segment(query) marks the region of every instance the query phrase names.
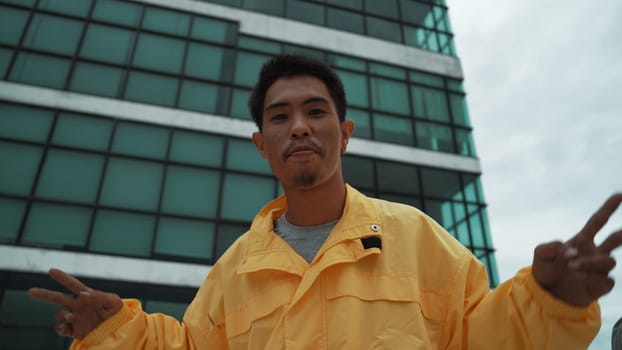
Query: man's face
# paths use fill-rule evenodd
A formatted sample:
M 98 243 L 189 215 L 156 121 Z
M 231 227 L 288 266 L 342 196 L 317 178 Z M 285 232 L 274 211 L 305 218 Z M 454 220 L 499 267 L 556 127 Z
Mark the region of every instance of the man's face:
M 267 91 L 264 102 L 263 121 L 262 131 L 253 134 L 253 140 L 262 156 L 268 160 L 275 176 L 280 180 L 284 188 L 311 188 L 331 180 L 342 180 L 340 157 L 345 151 L 347 142 L 353 131 L 353 121 L 340 122 L 337 113 L 335 105 L 324 83 L 315 77 L 303 75 L 281 78 L 274 82 Z

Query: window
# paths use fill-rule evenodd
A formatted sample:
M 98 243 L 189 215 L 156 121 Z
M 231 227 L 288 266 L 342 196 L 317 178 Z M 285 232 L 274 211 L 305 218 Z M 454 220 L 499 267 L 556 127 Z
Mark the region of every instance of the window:
M 326 0 L 328 4 L 332 4 L 357 10 L 362 10 L 363 8 L 363 0 Z
M 406 72 L 404 69 L 393 66 L 377 63 L 370 63 L 369 67 L 370 73 L 396 79 L 402 80 L 406 80 Z
M 108 149 L 108 145 L 110 141 L 110 135 L 112 131 L 113 122 L 109 120 L 91 117 L 68 113 L 61 113 L 56 124 L 52 141 L 55 144 L 63 145 L 81 148 L 104 151 Z
M 78 92 L 93 94 L 106 97 L 118 97 L 124 72 L 120 69 L 102 65 L 78 62 L 75 68 L 69 88 L 71 90 Z
M 220 224 L 218 229 L 217 252 L 216 258 L 220 257 L 226 250 L 236 239 L 248 230 L 248 227 L 243 225 L 225 224 Z
M 0 43 L 9 45 L 16 46 L 22 33 L 28 17 L 28 12 L 26 11 L 3 6 L 0 6 Z
M 342 164 L 345 181 L 355 187 L 367 188 L 371 189 L 374 188 L 374 181 L 373 162 L 369 159 L 347 155 L 342 157 Z
M 120 153 L 157 159 L 164 159 L 167 153 L 169 129 L 154 126 L 130 123 L 119 123 L 116 129 L 112 146 L 112 152 Z
M 91 218 L 91 209 L 72 206 L 38 203 L 34 203 L 29 214 L 23 237 L 23 243 L 31 245 L 41 245 L 61 248 L 72 247 L 81 247 L 85 246 Z
M 365 72 L 367 66 L 365 61 L 360 59 L 355 58 L 341 55 L 329 54 L 327 62 L 332 65 L 336 67 L 343 68 Z
M 92 15 L 94 19 L 112 23 L 130 26 L 137 26 L 140 20 L 142 11 L 142 7 L 139 5 L 121 1 L 113 0 L 108 0 L 106 1 L 97 1 Z
M 342 81 L 348 98 L 348 103 L 353 106 L 365 107 L 368 106 L 368 88 L 367 79 L 365 75 L 341 70 L 335 70 Z
M 29 84 L 45 86 L 55 88 L 63 88 L 67 77 L 70 65 L 70 60 L 35 54 L 21 52 L 18 55 L 13 68 L 9 76 L 9 80 L 21 82 Z
M 251 221 L 258 211 L 269 201 L 274 198 L 275 182 L 271 178 L 227 173 L 225 177 L 223 193 L 223 198 L 221 206 L 222 214 L 222 219 L 242 221 Z
M 398 13 L 397 0 L 384 0 L 380 1 L 376 0 L 365 0 L 365 6 L 366 12 L 377 15 L 391 18 L 392 19 L 398 19 Z M 399 26 L 398 29 L 399 32 Z
M 307 2 L 295 0 L 289 0 L 287 3 L 287 12 L 286 16 L 293 19 L 314 24 L 320 25 L 324 25 L 325 20 L 324 17 L 324 6 Z
M 67 19 L 49 15 L 35 14 L 26 34 L 23 45 L 26 47 L 60 54 L 73 55 L 76 50 L 84 23 L 76 20 Z
M 214 224 L 191 220 L 186 220 L 167 218 L 161 218 L 159 222 L 154 251 L 159 254 L 174 255 L 194 258 L 211 259 L 213 254 L 214 239 L 215 229 Z
M 461 129 L 455 129 L 456 141 L 458 148 L 458 153 L 462 155 L 474 157 L 476 156 L 475 148 L 472 137 L 472 133 L 470 131 Z
M 423 3 L 411 0 L 401 0 L 401 13 L 403 21 L 412 24 L 420 26 L 424 26 L 430 28 L 434 28 L 434 20 L 432 11 L 431 6 Z
M 366 19 L 367 27 L 367 31 L 370 36 L 391 41 L 398 42 L 402 42 L 401 36 L 400 25 L 397 23 L 373 17 L 368 16 Z
M 185 70 L 186 75 L 204 79 L 220 81 L 231 81 L 233 70 L 233 51 L 210 45 L 190 43 L 188 49 Z
M 156 35 L 144 33 L 140 34 L 134 57 L 133 64 L 137 67 L 178 74 L 181 72 L 182 62 L 185 46 L 185 42 L 181 40 L 168 38 Z
M 284 7 L 284 0 L 273 0 L 269 1 L 261 0 L 243 0 L 243 8 L 265 13 L 270 15 L 281 16 L 283 15 Z
M 91 0 L 41 0 L 38 5 L 39 9 L 43 9 L 54 12 L 71 15 L 78 16 L 86 17 L 91 6 Z
M 362 34 L 364 33 L 364 29 L 363 16 L 359 14 L 348 11 L 330 7 L 326 10 L 328 11 L 327 18 L 327 23 L 328 27 L 351 32 Z
M 411 94 L 415 115 L 415 116 L 437 121 L 445 122 L 449 122 L 449 115 L 446 98 L 446 94 L 441 90 L 412 86 L 411 89 Z
M 104 156 L 96 155 L 81 152 L 51 149 L 48 153 L 45 161 L 36 194 L 40 197 L 86 203 L 91 203 L 95 202 L 98 190 L 104 163 Z
M 181 85 L 181 89 L 178 107 L 195 111 L 225 115 L 229 114 L 227 110 L 230 92 L 230 89 L 219 85 L 201 83 L 189 80 L 184 80 Z
M 203 17 L 195 17 L 190 34 L 192 38 L 203 40 L 219 43 L 230 44 L 234 45 L 236 40 L 237 27 L 234 23 L 230 23 L 211 19 Z
M 108 253 L 139 256 L 150 256 L 155 220 L 152 216 L 107 210 L 100 210 L 97 212 L 90 244 L 90 249 L 94 251 Z
M 11 59 L 13 55 L 13 50 L 8 49 L 0 48 L 0 77 L 4 77 L 10 63 Z
M 417 168 L 412 165 L 396 163 L 384 161 L 377 161 L 378 185 L 378 190 L 393 192 L 400 194 L 419 194 L 419 182 Z
M 191 216 L 206 218 L 214 218 L 216 217 L 219 192 L 220 176 L 217 171 L 200 170 L 187 167 L 175 166 L 168 166 L 165 184 L 161 210 L 168 213 Z
M 170 159 L 176 161 L 193 164 L 220 167 L 222 162 L 222 156 L 224 144 L 224 139 L 218 136 L 206 135 L 194 132 L 174 131 L 173 136 L 170 153 Z
M 446 199 L 462 200 L 462 195 L 459 174 L 454 172 L 435 169 L 429 169 L 425 168 L 421 170 L 422 186 L 423 190 L 425 193 L 426 197 L 430 197 Z
M 454 152 L 453 138 L 451 129 L 450 127 L 431 123 L 418 122 L 416 125 L 416 132 L 418 147 L 420 147 L 432 150 L 444 152 Z
M 24 213 L 26 202 L 24 201 L 0 197 L 0 243 L 14 243 L 18 234 Z
M 230 110 L 230 115 L 237 118 L 244 119 L 252 120 L 252 118 L 248 106 L 248 101 L 252 92 L 249 90 L 234 89 L 233 92 Z
M 435 52 L 439 51 L 438 43 L 436 37 L 436 33 L 430 29 L 422 28 L 418 28 L 407 26 L 403 26 L 405 42 L 408 45 L 428 50 Z
M 410 119 L 375 113 L 373 117 L 374 129 L 374 138 L 379 141 L 409 145 L 414 145 L 414 141 L 412 124 L 412 120 Z
M 353 137 L 371 139 L 372 135 L 369 113 L 365 110 L 352 108 L 348 108 L 346 114 L 346 119 L 351 119 L 355 125 Z
M 160 192 L 162 173 L 162 165 L 156 163 L 118 158 L 110 158 L 108 165 L 100 201 L 104 205 L 116 206 L 124 208 L 154 211 L 157 209 Z
M 21 106 L 5 104 L 0 104 L 0 136 L 14 139 L 38 142 L 46 142 L 53 119 L 53 112 L 46 110 Z
M 129 74 L 125 95 L 126 99 L 135 101 L 155 104 L 167 106 L 173 106 L 175 103 L 178 86 L 178 79 L 167 77 L 160 75 L 145 73 L 134 71 Z
M 88 28 L 81 50 L 81 56 L 83 57 L 106 62 L 119 64 L 123 65 L 127 63 L 129 59 L 131 51 L 134 45 L 135 36 L 134 32 L 127 30 L 104 25 L 90 24 Z
M 189 30 L 190 24 L 190 16 L 183 13 L 156 8 L 148 7 L 145 11 L 142 27 L 145 29 L 181 36 L 186 36 Z
M 372 77 L 371 79 L 372 104 L 374 108 L 383 111 L 396 113 L 404 115 L 410 115 L 410 110 L 407 87 L 405 83 L 379 78 Z
M 250 140 L 235 139 L 231 138 L 228 142 L 226 165 L 228 169 L 252 172 L 270 175 L 272 174 L 271 169 L 267 160 L 262 158 L 255 146 Z
M 255 84 L 258 77 L 260 69 L 269 56 L 262 55 L 244 52 L 238 52 L 236 65 L 235 72 L 235 83 L 245 86 L 251 87 Z
M 0 141 L 0 193 L 12 194 L 26 196 L 30 194 L 40 160 L 42 151 L 40 147 L 32 146 Z
M 454 123 L 465 126 L 470 126 L 468 111 L 465 98 L 463 95 L 449 94 L 449 99 Z

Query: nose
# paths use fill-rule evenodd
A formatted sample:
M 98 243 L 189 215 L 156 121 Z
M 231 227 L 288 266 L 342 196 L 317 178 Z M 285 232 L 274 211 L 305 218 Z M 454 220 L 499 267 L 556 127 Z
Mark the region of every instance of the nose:
M 296 138 L 306 137 L 310 136 L 312 132 L 311 127 L 308 122 L 308 119 L 301 113 L 296 113 L 292 119 L 292 123 L 290 131 L 290 137 L 295 139 Z

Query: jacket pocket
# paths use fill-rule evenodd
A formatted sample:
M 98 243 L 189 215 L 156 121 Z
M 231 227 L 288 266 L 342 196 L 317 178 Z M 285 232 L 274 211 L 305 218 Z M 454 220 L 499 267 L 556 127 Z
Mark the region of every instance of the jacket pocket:
M 443 309 L 443 297 L 425 292 L 420 289 L 415 276 L 384 274 L 376 274 L 348 271 L 326 285 L 327 310 L 327 329 L 339 329 L 338 336 L 332 346 L 337 347 L 368 349 L 392 349 L 396 348 L 425 349 L 433 347 L 436 343 L 442 321 Z

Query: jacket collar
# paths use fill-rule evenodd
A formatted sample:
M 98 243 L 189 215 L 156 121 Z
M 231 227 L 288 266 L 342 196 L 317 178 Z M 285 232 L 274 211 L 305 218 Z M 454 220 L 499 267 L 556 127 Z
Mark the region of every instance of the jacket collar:
M 274 221 L 287 211 L 287 201 L 285 196 L 281 196 L 263 207 L 252 222 L 249 232 L 249 238 L 243 262 L 238 269 L 238 273 L 242 273 L 265 269 L 287 270 L 298 275 L 304 274 L 305 265 L 302 260 L 274 231 Z M 373 253 L 380 253 L 380 248 L 377 243 L 382 241 L 382 226 L 373 201 L 346 183 L 346 201 L 342 215 L 340 219 L 329 235 L 318 253 L 320 255 L 335 246 L 345 241 L 357 248 L 352 253 L 356 260 Z M 370 240 L 369 237 L 377 237 Z M 372 243 L 370 248 L 368 242 Z

